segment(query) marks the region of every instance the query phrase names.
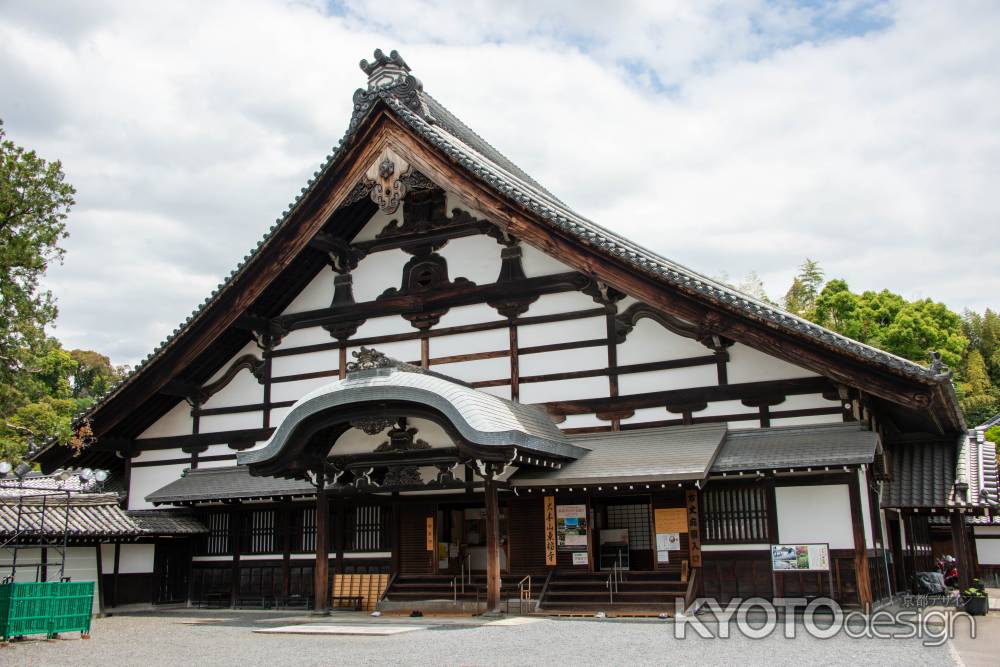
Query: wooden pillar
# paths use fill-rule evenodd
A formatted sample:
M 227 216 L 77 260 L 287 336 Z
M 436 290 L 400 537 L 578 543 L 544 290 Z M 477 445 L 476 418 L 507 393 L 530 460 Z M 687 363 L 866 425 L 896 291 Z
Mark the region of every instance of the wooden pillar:
M 500 612 L 500 556 L 499 515 L 497 489 L 493 471 L 489 469 L 484 479 L 485 485 L 487 550 L 487 603 L 486 614 L 496 614 Z
M 321 471 L 317 473 L 316 514 L 316 555 L 314 571 L 314 610 L 319 613 L 326 613 L 328 609 L 329 537 L 329 505 L 326 492 L 325 472 Z
M 868 569 L 868 563 L 861 498 L 861 491 L 857 471 L 852 470 L 849 474 L 849 489 L 854 545 L 854 568 L 859 604 L 863 607 L 869 607 L 873 601 Z
M 970 542 L 963 512 L 952 512 L 950 516 L 952 539 L 956 557 L 958 561 L 958 585 L 960 590 L 964 590 L 970 587 L 974 572 L 974 564 Z
M 119 604 L 119 582 L 120 566 L 121 544 L 118 540 L 114 545 L 113 570 L 112 597 L 111 607 L 117 607 Z
M 97 542 L 95 549 L 95 553 L 97 573 L 96 584 L 98 591 L 99 615 L 103 618 L 105 611 L 105 592 L 103 568 L 102 547 L 101 543 Z

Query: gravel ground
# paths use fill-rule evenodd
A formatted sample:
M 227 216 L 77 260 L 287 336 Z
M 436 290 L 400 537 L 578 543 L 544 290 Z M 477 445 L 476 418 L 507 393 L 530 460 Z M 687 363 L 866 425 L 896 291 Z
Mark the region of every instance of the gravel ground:
M 754 640 L 735 634 L 729 639 L 674 638 L 672 623 L 652 620 L 545 619 L 522 625 L 492 626 L 467 619 L 411 619 L 343 614 L 333 617 L 328 623 L 398 624 L 402 622 L 432 626 L 427 629 L 395 636 L 310 636 L 253 634 L 251 629 L 316 622 L 316 618 L 239 613 L 226 611 L 114 617 L 94 620 L 91 640 L 82 641 L 74 635 L 55 641 L 27 640 L 0 647 L 0 665 L 142 666 L 167 665 L 227 665 L 279 667 L 283 665 L 501 665 L 570 664 L 574 666 L 661 664 L 682 665 L 807 665 L 948 665 L 957 664 L 950 646 L 924 647 L 919 640 L 851 639 L 843 636 L 821 641 L 807 636 L 786 640 L 779 630 L 769 638 Z

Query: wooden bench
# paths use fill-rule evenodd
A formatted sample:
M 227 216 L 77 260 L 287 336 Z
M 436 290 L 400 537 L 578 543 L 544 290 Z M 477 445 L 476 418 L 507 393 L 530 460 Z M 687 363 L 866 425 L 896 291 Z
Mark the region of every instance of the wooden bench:
M 353 609 L 356 611 L 360 611 L 364 603 L 364 596 L 360 595 L 333 595 L 330 599 L 331 604 L 341 601 L 353 602 Z M 332 604 L 332 607 L 336 608 L 336 604 Z

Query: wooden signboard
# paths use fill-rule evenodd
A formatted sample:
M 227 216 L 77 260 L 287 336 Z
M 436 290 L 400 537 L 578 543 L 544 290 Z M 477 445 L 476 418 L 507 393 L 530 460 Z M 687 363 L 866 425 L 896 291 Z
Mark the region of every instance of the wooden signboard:
M 434 525 L 434 519 L 432 516 L 426 517 L 426 551 L 434 551 L 435 536 Z
M 556 527 L 556 513 L 554 496 L 544 496 L 545 545 L 546 566 L 555 566 L 557 562 Z
M 700 523 L 698 493 L 696 490 L 690 489 L 686 491 L 686 497 L 688 521 L 689 545 L 689 558 L 691 567 L 701 567 L 702 563 L 700 533 Z
M 654 511 L 655 534 L 674 533 L 684 533 L 688 532 L 687 512 L 686 508 L 661 508 Z

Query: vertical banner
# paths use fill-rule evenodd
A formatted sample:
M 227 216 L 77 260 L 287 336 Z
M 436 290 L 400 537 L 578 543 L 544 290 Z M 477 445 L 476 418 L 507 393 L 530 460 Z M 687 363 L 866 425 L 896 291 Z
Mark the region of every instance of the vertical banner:
M 426 551 L 434 551 L 435 536 L 434 531 L 434 520 L 433 516 L 428 516 L 426 519 Z
M 688 489 L 686 493 L 689 545 L 689 558 L 691 567 L 702 567 L 702 562 L 700 532 L 700 523 L 699 510 L 698 491 L 694 489 Z
M 546 566 L 554 566 L 557 564 L 556 529 L 556 513 L 554 496 L 544 496 L 544 503 L 545 546 Z

